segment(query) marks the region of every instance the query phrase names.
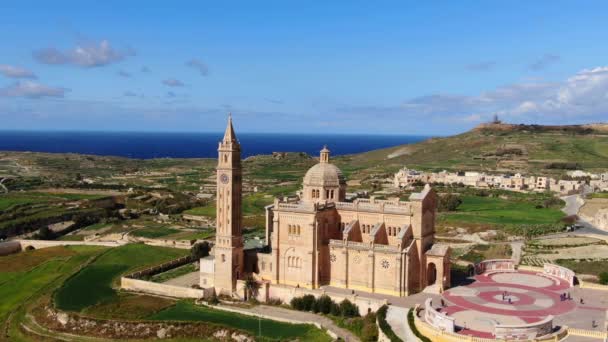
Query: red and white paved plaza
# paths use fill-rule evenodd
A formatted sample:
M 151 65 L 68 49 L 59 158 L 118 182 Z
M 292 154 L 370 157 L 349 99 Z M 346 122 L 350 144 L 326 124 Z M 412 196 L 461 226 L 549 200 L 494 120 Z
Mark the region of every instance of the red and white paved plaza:
M 556 316 L 555 323 L 595 330 L 604 329 L 604 321 L 606 317 L 606 294 L 598 291 L 587 291 L 570 287 L 566 281 L 560 279 L 531 272 L 521 271 L 479 274 L 472 284 L 453 288 L 444 292 L 443 297 L 445 307 L 441 308 L 439 302 L 434 301 L 432 305 L 456 319 L 456 325 L 462 328 L 458 333 L 483 337 L 492 337 L 492 333 L 495 322 L 503 324 L 523 324 L 539 321 L 549 315 Z M 570 294 L 572 299 L 561 300 L 560 294 Z M 585 304 L 579 303 L 582 297 Z M 595 319 L 597 327 L 592 326 Z

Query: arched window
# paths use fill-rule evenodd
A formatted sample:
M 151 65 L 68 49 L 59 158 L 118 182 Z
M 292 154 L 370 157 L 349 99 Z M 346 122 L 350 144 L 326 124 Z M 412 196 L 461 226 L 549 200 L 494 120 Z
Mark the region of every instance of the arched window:
M 261 270 L 264 271 L 265 269 L 265 262 L 262 262 L 261 265 Z
M 332 198 L 333 200 L 334 196 L 334 190 L 331 190 L 330 193 L 330 198 Z
M 288 267 L 291 267 L 292 265 L 292 257 L 290 257 L 292 256 L 288 257 L 287 262 Z
M 297 225 L 297 235 L 300 235 L 301 234 L 300 225 Z

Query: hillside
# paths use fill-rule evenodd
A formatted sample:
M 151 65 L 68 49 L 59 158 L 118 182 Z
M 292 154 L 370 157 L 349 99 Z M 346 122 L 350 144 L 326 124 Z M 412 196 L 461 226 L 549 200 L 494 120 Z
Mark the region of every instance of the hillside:
M 434 138 L 415 144 L 399 146 L 338 158 L 339 165 L 355 172 L 357 179 L 369 173 L 393 172 L 405 165 L 411 168 L 430 170 L 481 170 L 490 171 L 544 173 L 555 174 L 564 172 L 563 168 L 574 167 L 591 171 L 604 171 L 608 169 L 608 124 L 557 126 L 490 124 L 483 124 L 468 132 L 446 138 Z

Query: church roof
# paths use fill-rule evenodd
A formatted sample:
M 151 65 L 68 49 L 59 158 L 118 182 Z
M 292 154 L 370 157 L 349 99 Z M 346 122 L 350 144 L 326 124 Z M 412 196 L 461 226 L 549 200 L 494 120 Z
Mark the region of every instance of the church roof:
M 337 186 L 341 185 L 346 184 L 345 178 L 340 169 L 336 166 L 330 163 L 319 163 L 310 168 L 307 172 L 304 178 L 303 182 L 304 186 L 316 186 L 320 187 L 327 186 Z

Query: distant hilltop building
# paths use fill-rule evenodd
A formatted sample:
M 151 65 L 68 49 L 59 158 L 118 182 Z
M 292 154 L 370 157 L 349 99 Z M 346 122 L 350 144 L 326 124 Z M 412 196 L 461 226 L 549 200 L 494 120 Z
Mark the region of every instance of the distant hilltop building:
M 326 147 L 321 150 L 319 163 L 310 168 L 304 177 L 301 197 L 283 200 L 275 199 L 274 203 L 266 207 L 266 238 L 264 247 L 247 248 L 244 244 L 242 230 L 242 168 L 240 160 L 240 148 L 230 119 L 223 140 L 220 144 L 217 174 L 217 230 L 214 256 L 201 260 L 201 286 L 205 288 L 214 287 L 217 292 L 226 294 L 243 293 L 244 279 L 250 275 L 263 284 L 259 299 L 278 298 L 288 300 L 289 287 L 313 290 L 326 286 L 397 296 L 405 296 L 424 290 L 439 292 L 450 286 L 450 248 L 434 242 L 437 195 L 429 185 L 422 192 L 411 195 L 409 201 L 391 200 L 357 199 L 351 202 L 346 201 L 346 180 L 340 169 L 330 162 L 330 151 Z

